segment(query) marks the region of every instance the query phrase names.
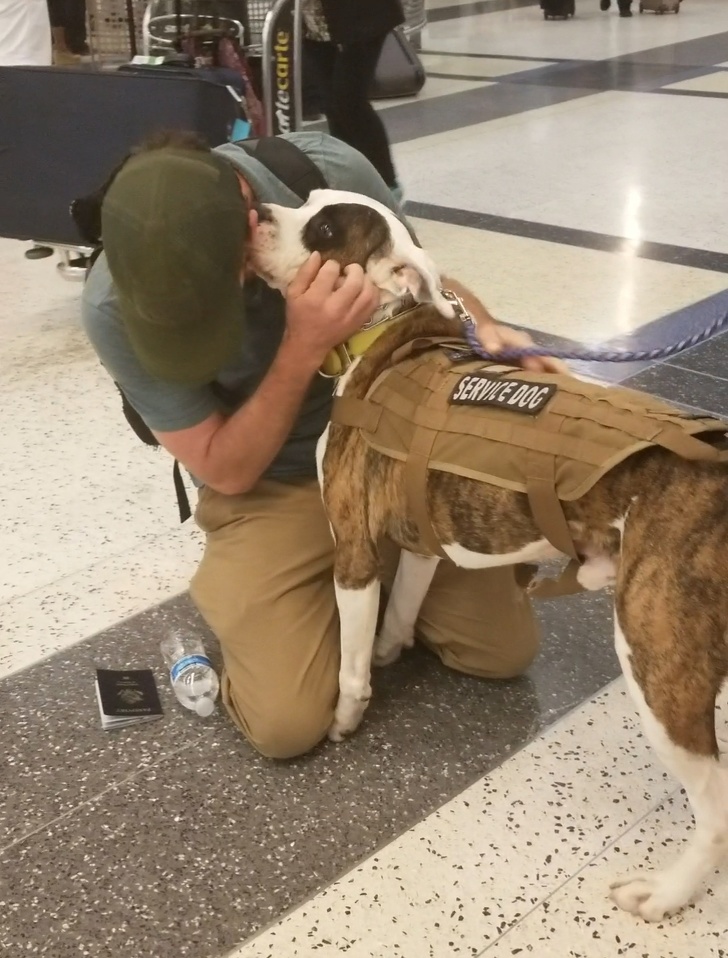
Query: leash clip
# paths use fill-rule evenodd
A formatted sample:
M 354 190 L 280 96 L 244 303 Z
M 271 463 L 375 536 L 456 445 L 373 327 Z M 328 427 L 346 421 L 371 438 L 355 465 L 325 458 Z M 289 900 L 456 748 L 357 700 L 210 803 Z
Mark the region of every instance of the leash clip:
M 457 294 L 450 290 L 442 288 L 440 293 L 444 300 L 452 306 L 455 312 L 457 320 L 459 319 L 463 327 L 464 336 L 473 350 L 477 353 L 479 344 L 476 324 L 472 316 L 465 306 L 464 302 Z
M 472 316 L 465 306 L 464 302 L 457 294 L 450 290 L 442 288 L 440 293 L 444 300 L 453 307 L 456 316 L 464 326 L 475 329 L 476 325 Z

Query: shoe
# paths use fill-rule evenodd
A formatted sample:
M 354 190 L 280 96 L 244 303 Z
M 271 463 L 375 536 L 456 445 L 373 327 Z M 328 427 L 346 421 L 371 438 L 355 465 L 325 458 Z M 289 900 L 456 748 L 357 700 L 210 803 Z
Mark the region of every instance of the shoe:
M 633 15 L 631 9 L 621 9 L 619 12 L 619 16 L 625 18 L 634 16 Z
M 73 66 L 81 64 L 81 57 L 66 50 L 55 50 L 53 53 L 53 64 L 56 66 Z
M 606 11 L 610 9 L 611 5 L 611 0 L 600 0 L 600 10 L 602 11 Z

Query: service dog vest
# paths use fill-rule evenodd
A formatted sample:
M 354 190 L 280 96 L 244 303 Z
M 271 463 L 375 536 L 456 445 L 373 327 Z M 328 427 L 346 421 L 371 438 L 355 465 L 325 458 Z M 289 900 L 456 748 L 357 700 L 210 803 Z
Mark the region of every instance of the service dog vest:
M 686 459 L 728 463 L 728 453 L 713 446 L 728 432 L 728 425 L 714 418 L 691 415 L 649 395 L 627 389 L 601 386 L 558 374 L 537 373 L 476 358 L 464 341 L 423 338 L 408 344 L 393 354 L 392 363 L 374 382 L 363 400 L 344 395 L 333 402 L 332 422 L 358 428 L 367 443 L 381 453 L 405 462 L 408 499 L 425 551 L 444 557 L 428 516 L 426 490 L 428 469 L 440 470 L 526 494 L 535 520 L 545 538 L 563 553 L 578 559 L 561 503 L 579 499 L 614 466 L 647 447 L 660 446 Z

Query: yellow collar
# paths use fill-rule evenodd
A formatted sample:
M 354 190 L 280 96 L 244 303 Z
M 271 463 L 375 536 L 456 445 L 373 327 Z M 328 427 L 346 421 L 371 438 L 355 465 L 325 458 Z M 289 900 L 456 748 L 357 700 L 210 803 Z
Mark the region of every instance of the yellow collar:
M 416 305 L 411 298 L 407 297 L 388 304 L 379 308 L 365 326 L 346 341 L 330 351 L 319 371 L 320 375 L 329 378 L 338 378 L 349 368 L 356 358 L 362 356 L 379 337 L 390 327 L 393 322 Z

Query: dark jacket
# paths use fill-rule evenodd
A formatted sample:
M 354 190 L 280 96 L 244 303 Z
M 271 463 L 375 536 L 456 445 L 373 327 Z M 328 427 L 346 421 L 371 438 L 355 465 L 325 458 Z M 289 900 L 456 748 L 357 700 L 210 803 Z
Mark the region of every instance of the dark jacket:
M 394 28 L 404 22 L 404 15 L 400 0 L 322 0 L 322 5 L 333 43 L 346 44 L 385 36 Z

